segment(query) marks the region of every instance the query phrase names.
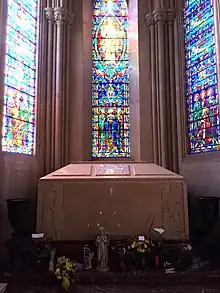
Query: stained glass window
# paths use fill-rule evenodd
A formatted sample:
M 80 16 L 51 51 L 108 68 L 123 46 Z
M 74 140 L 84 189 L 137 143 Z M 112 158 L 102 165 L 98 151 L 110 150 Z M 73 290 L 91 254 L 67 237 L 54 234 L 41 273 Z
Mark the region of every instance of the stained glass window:
M 7 24 L 6 47 L 5 72 L 4 112 L 3 115 L 3 129 L 2 150 L 8 152 L 9 152 L 33 155 L 34 145 L 35 123 L 35 90 L 36 68 L 36 53 L 37 31 L 37 0 L 8 0 L 8 13 Z
M 129 109 L 129 73 L 128 40 L 128 12 L 126 0 L 96 0 L 93 9 L 92 48 L 92 140 L 92 154 L 93 158 L 123 158 L 130 157 L 130 132 Z
M 220 148 L 220 137 L 219 114 L 219 101 L 217 89 L 217 77 L 215 40 L 214 15 L 214 9 L 212 4 L 212 0 L 185 0 L 184 15 L 185 43 L 186 71 L 186 85 L 188 112 L 188 126 L 190 153 L 198 153 L 219 150 Z

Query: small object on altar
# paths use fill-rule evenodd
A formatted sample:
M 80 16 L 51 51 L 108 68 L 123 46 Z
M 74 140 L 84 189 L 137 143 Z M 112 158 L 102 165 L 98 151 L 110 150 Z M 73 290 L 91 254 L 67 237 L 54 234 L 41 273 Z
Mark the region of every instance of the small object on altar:
M 92 260 L 94 255 L 93 251 L 92 253 L 91 251 L 87 245 L 86 246 L 85 245 L 83 249 L 84 255 L 84 269 L 86 269 L 87 270 L 92 268 Z
M 138 240 L 141 241 L 145 241 L 145 236 L 138 236 Z
M 36 233 L 38 234 L 34 233 L 32 235 L 32 239 L 35 239 L 44 238 L 44 233 Z
M 165 230 L 162 228 L 154 228 L 154 231 L 161 236 L 163 235 Z
M 171 263 L 166 261 L 164 264 L 165 273 L 170 274 L 175 273 L 175 268 L 172 267 Z
M 108 271 L 108 252 L 109 240 L 109 236 L 107 232 L 105 231 L 104 227 L 100 226 L 99 225 L 97 236 L 96 234 L 96 239 L 95 243 L 97 248 L 97 258 L 98 264 L 97 269 L 101 271 Z
M 49 268 L 49 272 L 54 272 L 55 270 L 55 259 L 56 251 L 53 247 L 53 249 L 51 249 L 50 253 Z

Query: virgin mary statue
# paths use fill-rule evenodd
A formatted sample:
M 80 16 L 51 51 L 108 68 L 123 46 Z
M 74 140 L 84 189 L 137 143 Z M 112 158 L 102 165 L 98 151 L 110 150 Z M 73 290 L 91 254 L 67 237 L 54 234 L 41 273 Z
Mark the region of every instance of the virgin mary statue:
M 108 269 L 108 252 L 109 240 L 109 236 L 105 231 L 104 227 L 99 227 L 99 231 L 96 237 L 97 255 L 98 264 L 97 269 L 101 271 L 107 271 Z

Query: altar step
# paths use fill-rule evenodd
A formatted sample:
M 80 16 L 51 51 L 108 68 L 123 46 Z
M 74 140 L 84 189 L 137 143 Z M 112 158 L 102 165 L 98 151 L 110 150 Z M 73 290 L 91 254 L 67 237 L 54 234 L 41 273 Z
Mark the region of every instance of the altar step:
M 180 273 L 182 272 L 176 272 L 172 274 L 166 274 L 163 272 L 155 272 L 143 273 L 132 276 L 132 274 L 125 276 L 119 275 L 112 273 L 108 272 L 104 273 L 97 272 L 96 270 L 92 270 L 87 272 L 78 273 L 77 277 L 76 284 L 81 285 L 99 285 L 97 286 L 106 285 L 146 285 L 150 287 L 161 287 L 166 286 L 185 285 L 202 284 L 206 285 L 211 284 L 209 285 L 219 284 L 220 276 L 220 272 L 202 271 Z
M 101 273 L 94 269 L 86 272 L 81 272 L 77 274 L 77 279 L 75 284 L 82 286 L 92 286 L 90 285 L 103 286 L 119 285 L 126 286 L 146 286 L 149 288 L 165 288 L 182 286 L 186 287 L 195 286 L 201 286 L 213 288 L 220 288 L 220 271 L 210 271 L 182 272 L 176 272 L 172 274 L 166 274 L 161 271 L 150 272 L 141 274 L 137 274 L 136 276 L 128 275 L 125 277 L 121 275 L 109 272 L 105 273 Z M 22 271 L 13 272 L 10 276 L 7 281 L 10 286 L 18 284 L 26 286 L 37 286 L 41 283 L 41 286 L 59 286 L 59 282 L 54 275 L 43 269 L 41 270 L 20 272 Z M 5 291 L 0 291 L 2 293 Z

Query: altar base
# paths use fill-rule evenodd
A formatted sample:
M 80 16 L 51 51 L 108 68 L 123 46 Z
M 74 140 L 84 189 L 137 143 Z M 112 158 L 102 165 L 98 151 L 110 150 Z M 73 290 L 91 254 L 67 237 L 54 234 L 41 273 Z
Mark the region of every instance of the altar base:
M 165 231 L 162 238 L 169 240 L 187 240 L 189 235 L 188 228 L 188 215 L 187 192 L 186 183 L 183 177 L 154 164 L 131 162 L 126 163 L 120 162 L 99 162 L 95 163 L 89 162 L 70 164 L 40 179 L 38 187 L 37 222 L 37 232 L 44 233 L 49 239 L 58 241 L 79 240 L 95 240 L 95 236 L 97 232 L 97 226 L 102 225 L 109 234 L 111 239 L 121 239 L 135 235 L 147 235 L 152 233 L 155 228 L 163 228 Z

